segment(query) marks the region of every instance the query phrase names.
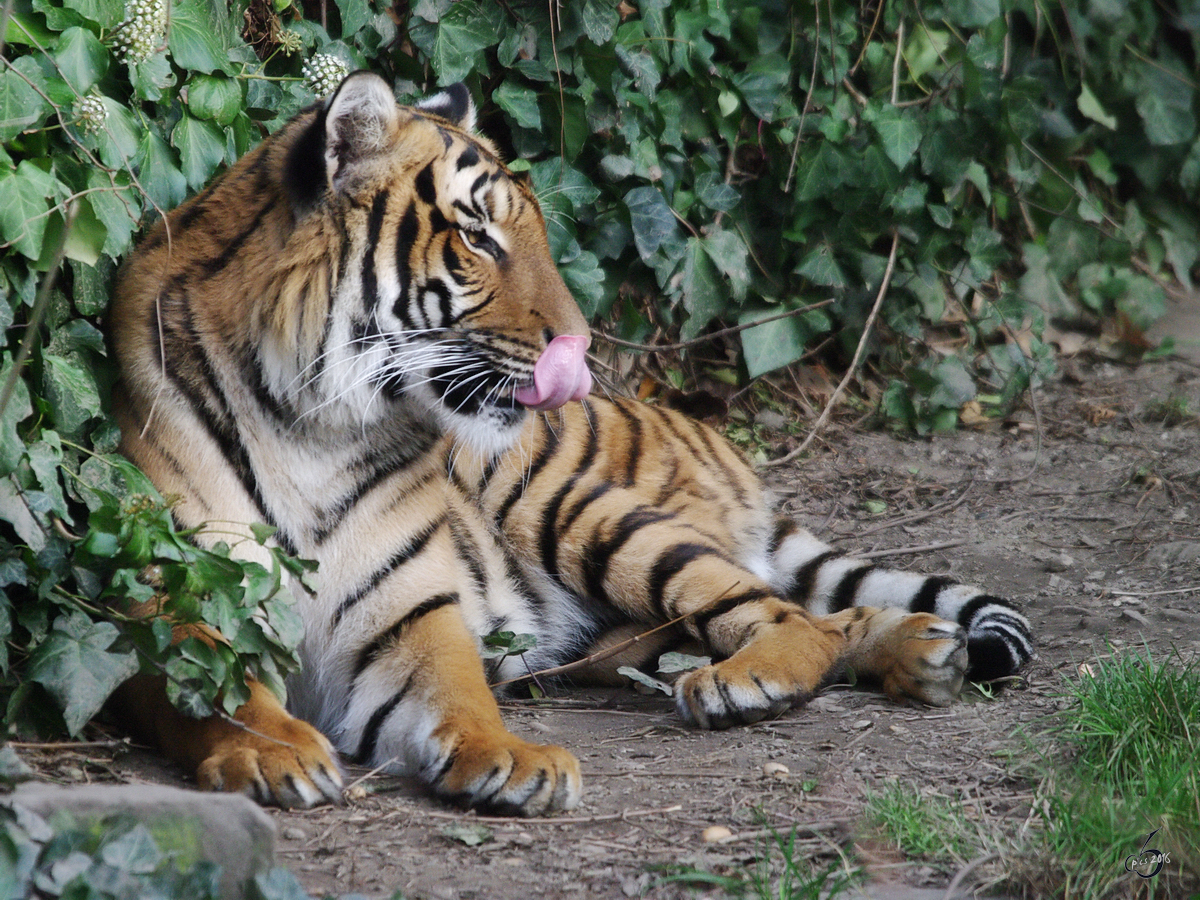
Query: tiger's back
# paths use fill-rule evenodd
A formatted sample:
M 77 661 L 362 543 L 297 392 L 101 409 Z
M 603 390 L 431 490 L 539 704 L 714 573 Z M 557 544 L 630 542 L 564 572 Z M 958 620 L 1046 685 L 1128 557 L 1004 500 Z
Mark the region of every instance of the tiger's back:
M 290 687 L 294 719 L 260 689 L 239 714 L 252 733 L 217 721 L 181 722 L 160 697 L 144 704 L 143 725 L 209 786 L 246 791 L 275 802 L 306 805 L 336 797 L 339 782 L 330 741 L 351 760 L 417 774 L 442 795 L 479 807 L 530 814 L 572 808 L 581 796 L 579 764 L 564 750 L 525 743 L 506 731 L 487 683 L 524 670 L 512 657 L 486 671 L 478 649 L 482 636 L 504 630 L 535 635 L 534 665 L 563 663 L 662 623 L 673 623 L 622 660 L 638 664 L 679 641 L 701 645 L 716 662 L 680 680 L 676 703 L 686 721 L 719 728 L 780 712 L 811 694 L 843 664 L 879 681 L 893 697 L 947 704 L 962 683 L 970 645 L 977 671 L 992 677 L 1013 671 L 1031 654 L 1028 625 L 1005 601 L 947 581 L 886 572 L 840 556 L 772 511 L 760 483 L 738 453 L 712 430 L 668 410 L 587 396 L 586 325 L 552 263 L 537 200 L 472 130 L 473 111 L 464 89 L 452 89 L 417 108 L 398 108 L 382 81 L 361 73 L 348 79 L 330 101 L 299 116 L 153 231 L 120 276 L 110 328 L 124 378 L 117 398 L 125 450 L 165 493 L 182 497 L 175 512 L 182 525 L 269 523 L 283 548 L 319 562 L 319 588 L 295 591 L 305 628 L 303 675 Z

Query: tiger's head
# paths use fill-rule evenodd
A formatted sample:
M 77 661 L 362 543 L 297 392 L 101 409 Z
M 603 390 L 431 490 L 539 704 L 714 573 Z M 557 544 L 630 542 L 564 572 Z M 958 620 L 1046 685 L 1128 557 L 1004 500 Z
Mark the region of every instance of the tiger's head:
M 475 114 L 467 89 L 459 84 L 412 107 L 399 107 L 385 81 L 367 72 L 350 75 L 285 148 L 283 186 L 299 230 L 311 216 L 342 231 L 331 309 L 321 327 L 320 350 L 306 367 L 305 384 L 317 386 L 323 396 L 379 408 L 393 402 L 416 403 L 432 413 L 443 429 L 483 451 L 496 452 L 510 444 L 528 410 L 549 410 L 586 395 L 592 382 L 583 356 L 589 341 L 587 324 L 551 259 L 543 216 L 529 184 L 508 170 L 489 141 L 473 133 Z

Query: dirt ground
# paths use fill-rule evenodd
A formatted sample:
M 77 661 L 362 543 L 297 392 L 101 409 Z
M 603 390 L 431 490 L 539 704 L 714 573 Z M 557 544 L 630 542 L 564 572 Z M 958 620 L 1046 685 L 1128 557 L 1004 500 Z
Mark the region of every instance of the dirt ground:
M 388 897 L 398 888 L 409 898 L 595 898 L 703 896 L 705 889 L 661 882 L 661 875 L 684 868 L 727 874 L 751 871 L 770 843 L 767 831 L 797 829 L 797 854 L 831 861 L 856 842 L 880 897 L 897 887 L 946 886 L 955 872 L 909 862 L 864 837 L 859 818 L 868 794 L 900 781 L 961 800 L 988 834 L 1017 834 L 1029 817 L 1033 786 L 1014 773 L 1011 754 L 1020 758 L 1062 700 L 1064 682 L 1095 657 L 1148 646 L 1156 653 L 1200 651 L 1200 365 L 1180 359 L 1132 366 L 1089 357 L 1065 362 L 1062 377 L 1037 392 L 1040 429 L 1030 409 L 995 430 L 964 431 L 930 440 L 909 440 L 832 425 L 805 463 L 768 476 L 791 510 L 846 551 L 878 554 L 891 565 L 953 576 L 1021 600 L 1039 635 L 1039 657 L 996 700 L 974 695 L 945 710 L 899 707 L 870 692 L 838 686 L 777 720 L 714 734 L 683 728 L 667 698 L 626 691 L 557 691 L 550 701 L 505 702 L 508 726 L 527 739 L 561 744 L 579 755 L 585 774 L 585 801 L 570 815 L 541 820 L 490 819 L 449 810 L 401 779 L 365 778 L 345 808 L 273 813 L 280 830 L 280 858 L 310 891 Z M 53 780 L 181 781 L 178 773 L 138 752 L 99 749 L 24 755 Z M 1165 426 L 1154 405 L 1171 397 L 1186 399 L 1191 419 Z M 701 834 L 712 825 L 729 829 L 730 840 L 706 844 Z M 970 880 L 1000 875 L 993 863 L 977 868 Z

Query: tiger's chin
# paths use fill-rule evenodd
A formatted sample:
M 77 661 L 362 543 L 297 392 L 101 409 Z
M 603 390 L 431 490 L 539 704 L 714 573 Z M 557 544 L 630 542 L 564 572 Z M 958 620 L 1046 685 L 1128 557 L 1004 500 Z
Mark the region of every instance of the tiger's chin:
M 529 414 L 528 410 L 519 405 L 482 405 L 469 415 L 442 407 L 435 413 L 446 433 L 453 437 L 456 444 L 474 452 L 484 459 L 489 460 L 511 449 L 520 437 Z

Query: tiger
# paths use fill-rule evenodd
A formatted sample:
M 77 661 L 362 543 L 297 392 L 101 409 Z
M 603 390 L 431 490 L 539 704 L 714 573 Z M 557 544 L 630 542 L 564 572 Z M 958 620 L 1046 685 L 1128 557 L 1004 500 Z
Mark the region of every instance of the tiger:
M 661 652 L 686 645 L 711 657 L 674 683 L 675 707 L 686 724 L 719 730 L 782 715 L 848 669 L 898 701 L 948 706 L 965 683 L 1011 676 L 1035 654 L 1031 625 L 1012 602 L 945 578 L 892 571 L 841 554 L 781 514 L 745 457 L 714 429 L 667 407 L 592 393 L 589 327 L 551 258 L 545 221 L 528 177 L 508 169 L 494 143 L 476 133 L 474 102 L 461 84 L 402 107 L 382 77 L 362 71 L 348 76 L 331 96 L 304 110 L 150 230 L 117 274 L 109 332 L 121 375 L 114 399 L 124 453 L 169 497 L 176 522 L 207 543 L 265 522 L 278 548 L 318 563 L 316 587 L 291 585 L 303 628 L 301 672 L 289 680 L 286 706 L 259 682 L 233 718 L 188 718 L 169 703 L 161 680 L 137 675 L 113 701 L 131 728 L 184 767 L 202 788 L 241 792 L 267 804 L 300 808 L 341 800 L 342 761 L 415 777 L 451 804 L 507 815 L 550 815 L 577 807 L 584 787 L 579 761 L 564 748 L 527 742 L 506 730 L 492 685 L 532 670 L 585 661 L 569 680 L 613 683 L 621 666 L 651 667 Z M 484 663 L 483 639 L 500 631 L 535 637 L 533 650 Z M 234 550 L 249 560 L 268 551 L 245 539 Z

